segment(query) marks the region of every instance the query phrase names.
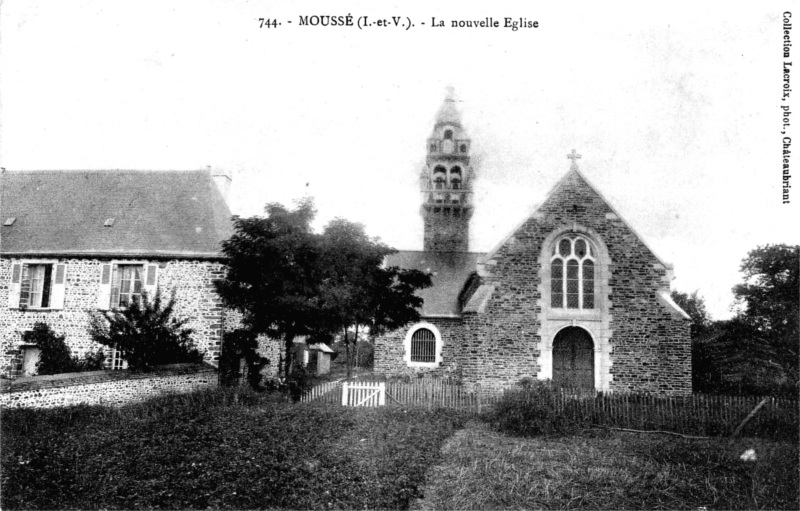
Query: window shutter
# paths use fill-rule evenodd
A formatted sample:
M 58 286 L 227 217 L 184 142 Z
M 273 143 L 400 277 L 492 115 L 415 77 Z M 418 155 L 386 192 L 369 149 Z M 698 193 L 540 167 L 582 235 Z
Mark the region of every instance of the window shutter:
M 19 308 L 19 303 L 22 275 L 22 263 L 15 263 L 12 267 L 10 290 L 8 304 L 9 308 Z
M 154 264 L 150 265 L 145 265 L 146 273 L 144 285 L 145 290 L 151 299 L 155 296 L 157 289 L 157 280 L 158 266 Z
M 102 310 L 108 310 L 110 307 L 111 281 L 111 276 L 112 264 L 103 264 L 101 267 L 101 276 L 97 299 L 97 307 Z
M 51 290 L 50 307 L 52 309 L 63 309 L 65 296 L 66 270 L 66 264 L 55 264 L 55 274 Z

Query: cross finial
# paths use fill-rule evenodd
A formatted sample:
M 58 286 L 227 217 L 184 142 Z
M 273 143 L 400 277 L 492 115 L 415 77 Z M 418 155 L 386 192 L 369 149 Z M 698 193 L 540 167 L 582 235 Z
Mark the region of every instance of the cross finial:
M 453 86 L 448 86 L 445 88 L 446 94 L 446 100 L 454 100 L 455 92 L 455 90 Z
M 581 156 L 581 155 L 577 153 L 575 149 L 573 149 L 571 153 L 567 155 L 567 158 L 572 160 L 571 168 L 577 169 L 577 165 L 576 160 L 582 157 Z

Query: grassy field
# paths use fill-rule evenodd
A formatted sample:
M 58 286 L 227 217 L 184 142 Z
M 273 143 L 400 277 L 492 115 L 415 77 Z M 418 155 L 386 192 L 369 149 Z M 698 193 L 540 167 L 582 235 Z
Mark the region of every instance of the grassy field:
M 319 404 L 292 404 L 263 395 L 243 393 L 234 404 L 232 393 L 218 390 L 158 399 L 121 408 L 78 407 L 50 410 L 15 410 L 2 413 L 0 505 L 3 509 L 408 509 L 492 509 L 537 508 L 617 509 L 798 509 L 798 447 L 792 442 L 781 443 L 746 439 L 684 440 L 676 437 L 588 431 L 562 438 L 515 438 L 494 432 L 482 422 L 468 416 L 451 411 L 395 408 L 361 409 Z M 756 449 L 756 462 L 739 461 L 742 451 Z
M 693 440 L 661 435 L 600 431 L 590 431 L 564 438 L 515 438 L 492 431 L 483 423 L 471 422 L 444 445 L 442 462 L 429 473 L 425 499 L 415 504 L 416 509 L 700 509 L 798 509 L 798 446 L 792 442 L 775 442 L 753 439 L 725 439 Z M 756 451 L 756 461 L 746 463 L 739 458 L 748 448 Z
M 276 509 L 404 509 L 417 497 L 427 469 L 438 459 L 442 443 L 463 424 L 463 418 L 454 412 L 392 409 L 360 409 L 266 401 L 251 395 L 231 405 L 232 396 L 218 391 L 157 400 L 116 410 L 97 407 L 77 407 L 55 410 L 14 410 L 2 414 L 2 464 L 0 505 L 5 509 L 131 509 L 135 508 L 200 509 Z

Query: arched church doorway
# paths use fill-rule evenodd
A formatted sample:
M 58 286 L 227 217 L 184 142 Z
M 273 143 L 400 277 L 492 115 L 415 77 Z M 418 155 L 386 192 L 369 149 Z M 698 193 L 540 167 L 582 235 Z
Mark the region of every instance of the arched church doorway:
M 584 329 L 577 327 L 567 327 L 558 332 L 553 342 L 553 381 L 556 385 L 582 389 L 594 389 L 594 345 L 590 334 Z

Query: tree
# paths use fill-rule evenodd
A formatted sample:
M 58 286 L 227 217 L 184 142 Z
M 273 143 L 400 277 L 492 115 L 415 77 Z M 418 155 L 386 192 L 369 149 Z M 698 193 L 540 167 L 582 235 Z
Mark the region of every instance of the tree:
M 368 329 L 372 336 L 379 335 L 388 330 L 392 330 L 419 319 L 419 309 L 423 300 L 415 295 L 415 290 L 431 286 L 430 276 L 417 270 L 411 270 L 382 266 L 386 257 L 396 251 L 366 234 L 363 225 L 342 219 L 336 219 L 327 225 L 321 237 L 321 256 L 322 282 L 320 288 L 320 314 L 326 320 L 325 330 L 329 332 L 341 332 L 345 349 L 347 377 L 351 377 L 352 365 L 350 346 L 357 343 L 359 330 Z M 353 335 L 347 335 L 352 328 Z
M 705 303 L 703 297 L 698 295 L 700 291 L 696 290 L 690 294 L 672 290 L 671 297 L 692 319 L 691 332 L 691 336 L 693 339 L 706 330 L 711 326 L 712 320 L 706 309 Z
M 234 218 L 234 234 L 222 244 L 222 251 L 227 259 L 227 272 L 225 280 L 216 281 L 216 288 L 225 305 L 242 313 L 243 326 L 255 335 L 264 334 L 283 342 L 284 348 L 283 366 L 284 376 L 288 379 L 292 358 L 292 347 L 295 338 L 318 332 L 321 325 L 317 314 L 320 277 L 318 266 L 319 244 L 311 226 L 315 213 L 312 200 L 306 199 L 299 202 L 292 211 L 277 203 L 268 204 L 265 209 L 267 217 Z
M 800 314 L 800 246 L 779 245 L 760 246 L 748 253 L 741 266 L 745 281 L 733 288 L 739 307 L 738 320 L 750 330 L 770 348 L 766 351 L 774 353 L 776 363 L 784 368 L 786 376 L 794 383 L 798 383 L 798 363 L 800 340 L 799 318 Z
M 348 328 L 369 328 L 372 333 L 399 327 L 419 317 L 416 308 L 422 304 L 413 291 L 430 284 L 430 278 L 422 272 L 381 267 L 385 257 L 394 250 L 367 236 L 361 225 L 338 219 L 330 223 L 322 234 L 315 234 L 310 226 L 315 213 L 311 199 L 299 202 L 294 210 L 289 210 L 279 204 L 267 204 L 266 217 L 234 218 L 234 235 L 222 244 L 228 269 L 226 279 L 217 283 L 217 289 L 225 305 L 242 312 L 245 328 L 284 342 L 283 372 L 288 380 L 293 354 L 293 341 L 299 336 L 305 336 L 308 343 L 330 342 L 336 332 L 346 333 Z
M 195 348 L 191 337 L 192 329 L 185 327 L 189 319 L 174 317 L 175 295 L 174 291 L 167 304 L 163 302 L 160 289 L 151 300 L 147 293 L 142 293 L 141 298 L 132 300 L 126 308 L 117 310 L 91 314 L 89 333 L 94 342 L 119 350 L 131 369 L 147 371 L 156 365 L 202 361 L 203 355 Z
M 224 333 L 219 362 L 220 383 L 229 386 L 235 382 L 241 383 L 245 378 L 252 389 L 260 391 L 264 389 L 261 380 L 261 371 L 265 366 L 270 364 L 270 360 L 258 354 L 258 342 L 257 337 L 250 329 L 238 329 Z M 240 366 L 244 360 L 244 369 Z M 241 374 L 243 369 L 245 374 Z

